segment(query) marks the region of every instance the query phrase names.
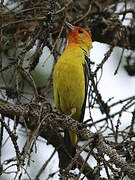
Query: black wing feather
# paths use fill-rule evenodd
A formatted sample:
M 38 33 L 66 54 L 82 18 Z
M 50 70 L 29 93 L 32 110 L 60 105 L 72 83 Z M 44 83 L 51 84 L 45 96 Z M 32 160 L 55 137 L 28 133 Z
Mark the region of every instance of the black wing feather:
M 85 58 L 85 64 L 83 64 L 84 69 L 85 83 L 85 97 L 84 102 L 82 108 L 82 112 L 80 117 L 79 122 L 82 122 L 84 118 L 86 103 L 88 90 L 89 78 L 89 64 L 88 66 L 89 62 L 89 59 L 86 55 Z

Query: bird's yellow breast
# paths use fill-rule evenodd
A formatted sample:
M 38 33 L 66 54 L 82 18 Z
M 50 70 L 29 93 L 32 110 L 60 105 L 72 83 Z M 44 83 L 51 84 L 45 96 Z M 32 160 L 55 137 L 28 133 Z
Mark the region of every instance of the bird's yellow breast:
M 85 96 L 85 81 L 83 65 L 84 63 L 84 55 L 82 51 L 80 51 L 80 49 L 75 48 L 75 49 L 68 51 L 68 49 L 65 50 L 63 54 L 58 61 L 55 67 L 53 75 L 54 95 L 54 97 L 57 109 L 58 110 L 62 113 L 67 114 L 71 114 L 73 109 L 76 111 L 74 115 L 73 114 L 73 119 L 78 120 L 79 120 L 81 113 L 81 111 Z

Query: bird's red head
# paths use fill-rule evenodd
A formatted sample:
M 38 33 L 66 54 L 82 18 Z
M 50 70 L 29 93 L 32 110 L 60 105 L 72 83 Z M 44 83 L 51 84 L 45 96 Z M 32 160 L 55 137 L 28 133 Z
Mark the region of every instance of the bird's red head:
M 86 30 L 81 27 L 75 26 L 70 25 L 72 24 L 66 23 L 69 28 L 68 35 L 68 45 L 71 46 L 79 46 L 88 52 L 92 47 L 92 40 L 90 35 Z

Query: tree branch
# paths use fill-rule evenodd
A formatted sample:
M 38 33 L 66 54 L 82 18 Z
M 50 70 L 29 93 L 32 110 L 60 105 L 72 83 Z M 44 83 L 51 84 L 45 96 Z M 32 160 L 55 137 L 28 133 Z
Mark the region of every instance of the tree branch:
M 79 123 L 68 116 L 58 114 L 57 112 L 52 111 L 52 109 L 47 107 L 49 107 L 47 101 L 46 104 L 45 102 L 41 113 L 40 109 L 41 109 L 40 105 L 30 104 L 24 106 L 20 105 L 15 105 L 8 103 L 4 101 L 0 101 L 0 113 L 5 116 L 10 117 L 10 118 L 16 116 L 20 124 L 24 125 L 24 123 L 23 119 L 24 117 L 28 128 L 32 130 L 37 127 L 39 123 L 43 124 L 40 127 L 40 135 L 44 138 L 46 138 L 49 142 L 53 142 L 47 137 L 46 136 L 46 132 L 48 131 L 48 127 L 52 125 L 53 129 L 50 132 L 50 128 L 49 131 L 50 134 L 52 131 L 52 137 L 54 133 L 54 128 L 55 128 L 59 127 L 64 128 L 66 128 L 76 133 L 81 137 L 85 139 L 92 139 L 93 143 L 95 144 L 95 148 L 97 148 L 100 153 L 103 153 L 109 156 L 109 157 L 113 162 L 116 166 L 117 168 L 121 168 L 121 172 L 122 171 L 127 174 L 131 178 L 135 176 L 135 164 L 128 164 L 120 155 L 104 142 L 104 140 L 101 134 L 94 134 L 87 129 L 83 123 Z M 54 145 L 59 144 L 58 140 L 56 144 Z
M 43 2 L 38 6 L 33 7 L 30 1 L 27 5 L 27 9 L 21 9 L 18 11 L 9 11 L 2 9 L 1 14 L 0 12 L 0 17 L 3 21 L 0 21 L 0 29 L 3 35 L 7 36 L 7 34 L 12 34 L 12 37 L 18 38 L 18 36 L 23 36 L 22 38 L 26 39 L 30 34 L 32 29 L 34 30 L 31 35 L 33 39 L 34 36 L 41 40 L 41 34 L 44 34 L 44 30 L 49 38 L 51 32 L 53 35 L 52 37 L 55 42 L 57 33 L 58 33 L 63 23 L 63 18 L 60 16 L 64 17 L 72 23 L 80 25 L 86 28 L 92 32 L 92 37 L 93 41 L 97 41 L 102 43 L 106 43 L 110 45 L 115 45 L 111 42 L 117 37 L 115 36 L 116 32 L 120 32 L 119 33 L 120 38 L 116 45 L 128 49 L 135 50 L 135 26 L 130 22 L 128 26 L 124 25 L 123 24 L 119 17 L 122 14 L 132 13 L 134 17 L 135 13 L 134 9 L 126 9 L 120 12 L 115 12 L 115 10 L 111 11 L 109 5 L 115 2 L 115 5 L 117 5 L 121 2 L 106 1 L 106 3 L 103 3 L 96 0 L 94 1 L 89 1 L 84 4 L 82 2 L 78 3 L 79 2 L 71 0 L 67 3 L 63 3 L 57 2 L 59 4 L 58 8 L 54 2 L 53 7 L 49 1 L 46 7 L 46 2 Z M 40 27 L 42 33 L 37 36 L 37 30 Z M 43 23 L 46 23 L 46 29 L 43 24 Z M 36 14 L 40 14 L 40 16 L 36 16 Z M 35 15 L 33 18 L 33 13 Z M 52 21 L 55 22 L 56 23 L 52 23 Z M 132 17 L 131 19 L 130 21 L 132 21 Z M 44 37 L 45 40 L 45 35 Z

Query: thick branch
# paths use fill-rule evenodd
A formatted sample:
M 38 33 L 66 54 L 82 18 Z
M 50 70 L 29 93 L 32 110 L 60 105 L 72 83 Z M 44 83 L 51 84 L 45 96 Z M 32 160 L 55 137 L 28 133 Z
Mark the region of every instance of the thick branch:
M 38 121 L 41 116 L 40 115 L 40 106 L 33 104 L 25 105 L 25 106 L 10 104 L 2 100 L 0 100 L 0 113 L 9 118 L 14 119 L 15 116 L 18 121 L 18 123 L 20 123 L 25 128 L 27 124 L 27 128 L 28 128 L 32 131 L 33 131 L 39 126 L 37 125 L 41 122 Z M 53 127 L 48 125 L 46 128 L 46 125 L 40 127 L 39 134 L 40 136 L 48 141 L 49 144 L 53 145 L 54 148 L 59 151 L 59 147 L 60 147 L 64 144 L 64 140 L 62 136 L 55 131 L 55 128 L 51 128 Z M 86 163 L 83 172 L 87 178 L 92 180 L 96 180 L 96 175 L 95 177 L 94 170 L 88 165 L 90 164 Z M 47 103 L 46 103 L 43 111 L 44 111 L 46 119 L 45 117 L 44 120 L 49 118 L 52 116 L 56 117 L 55 116 L 56 114 L 54 115 L 51 113 L 49 107 L 51 106 Z M 81 169 L 81 165 L 82 165 L 84 161 L 82 157 L 80 155 L 79 158 L 78 168 Z M 46 114 L 45 112 L 46 109 Z M 64 147 L 63 150 L 64 152 Z M 50 135 L 51 133 L 51 137 Z
M 125 161 L 120 155 L 105 143 L 102 137 L 102 135 L 94 134 L 87 129 L 82 123 L 79 123 L 71 118 L 64 115 L 60 115 L 55 112 L 51 111 L 51 108 L 48 112 L 48 105 L 46 102 L 44 105 L 41 112 L 41 108 L 40 105 L 31 104 L 26 106 L 16 105 L 18 106 L 2 101 L 0 101 L 0 113 L 8 117 L 15 116 L 18 118 L 18 122 L 24 125 L 24 122 L 20 116 L 22 117 L 23 116 L 28 128 L 32 130 L 36 128 L 39 123 L 43 124 L 40 127 L 41 136 L 48 139 L 46 136 L 46 132 L 51 129 L 52 137 L 54 137 L 53 135 L 55 131 L 54 129 L 50 128 L 50 124 L 53 128 L 56 127 L 60 127 L 69 129 L 76 133 L 83 138 L 87 139 L 91 139 L 92 138 L 95 145 L 95 147 L 97 147 L 99 152 L 108 155 L 115 165 L 128 175 L 130 177 L 134 177 L 135 175 L 135 167 L 128 164 Z M 55 145 L 59 145 L 58 141 Z M 95 144 L 95 140 L 97 141 Z

